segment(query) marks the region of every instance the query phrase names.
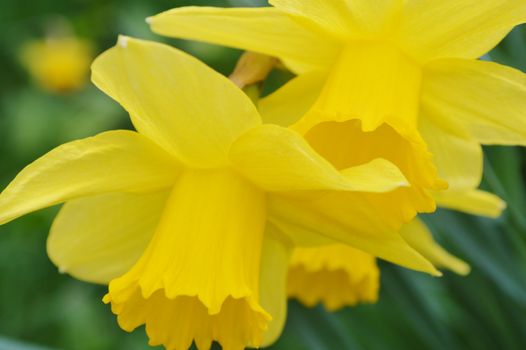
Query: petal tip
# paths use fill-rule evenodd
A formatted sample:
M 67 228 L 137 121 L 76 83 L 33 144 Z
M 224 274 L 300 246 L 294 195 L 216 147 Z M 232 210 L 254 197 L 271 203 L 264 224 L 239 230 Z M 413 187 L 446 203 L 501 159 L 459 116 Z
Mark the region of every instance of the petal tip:
M 155 16 L 150 16 L 145 18 L 145 22 L 150 25 L 151 24 L 152 24 L 154 17 Z
M 118 36 L 117 45 L 123 48 L 126 48 L 128 45 L 129 37 L 122 35 L 120 35 Z

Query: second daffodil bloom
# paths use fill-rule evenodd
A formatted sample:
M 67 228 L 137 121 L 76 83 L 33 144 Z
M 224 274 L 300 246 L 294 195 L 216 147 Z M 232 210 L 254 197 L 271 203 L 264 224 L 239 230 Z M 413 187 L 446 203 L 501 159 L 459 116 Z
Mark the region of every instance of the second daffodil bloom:
M 0 195 L 0 224 L 36 210 L 66 201 L 52 226 L 47 252 L 60 270 L 87 281 L 110 284 L 104 302 L 110 303 L 121 327 L 129 332 L 144 323 L 152 345 L 162 344 L 168 349 L 188 349 L 194 340 L 199 349 L 208 349 L 215 339 L 226 349 L 265 346 L 276 339 L 284 325 L 288 256 L 291 243 L 318 244 L 337 241 L 348 243 L 368 253 L 417 270 L 438 274 L 434 267 L 399 235 L 398 230 L 404 219 L 400 212 L 387 210 L 382 199 L 401 186 L 407 186 L 407 180 L 393 164 L 383 159 L 339 171 L 314 151 L 298 133 L 283 127 L 263 124 L 255 107 L 247 96 L 230 81 L 187 54 L 162 44 L 121 37 L 117 45 L 98 57 L 92 67 L 92 79 L 98 87 L 121 104 L 128 112 L 137 131 L 111 131 L 59 146 L 24 169 Z
M 426 190 L 439 190 L 445 187 L 437 179 L 433 162 L 437 167 L 439 178 L 449 182 L 450 194 L 447 199 L 435 195 L 438 204 L 454 208 L 470 207 L 477 200 L 493 201 L 497 199 L 475 190 L 479 185 L 482 172 L 482 158 L 481 144 L 526 145 L 526 76 L 517 70 L 494 63 L 476 60 L 495 46 L 515 26 L 526 21 L 526 2 L 522 0 L 297 0 L 269 0 L 273 7 L 227 9 L 204 7 L 190 7 L 171 10 L 148 19 L 154 31 L 164 35 L 210 42 L 262 53 L 279 58 L 298 76 L 271 96 L 261 101 L 261 112 L 267 121 L 291 126 L 306 137 L 320 154 L 344 167 L 363 163 L 372 157 L 383 157 L 398 165 L 413 185 Z M 280 104 L 281 109 L 266 106 Z
M 23 47 L 22 54 L 22 60 L 24 65 L 35 80 L 40 86 L 49 91 L 61 93 L 70 92 L 81 88 L 88 82 L 89 67 L 93 58 L 92 47 L 88 42 L 74 37 L 66 36 L 68 37 L 52 37 L 39 41 L 33 41 L 28 43 Z

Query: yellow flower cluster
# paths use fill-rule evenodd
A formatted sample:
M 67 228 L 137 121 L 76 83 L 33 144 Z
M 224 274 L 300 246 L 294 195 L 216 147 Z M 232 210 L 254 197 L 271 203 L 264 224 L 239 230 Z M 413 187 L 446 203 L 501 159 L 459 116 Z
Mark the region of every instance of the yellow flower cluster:
M 470 266 L 441 249 L 417 214 L 434 212 L 437 206 L 497 218 L 506 206 L 497 196 L 478 189 L 482 174 L 482 144 L 526 145 L 526 75 L 511 68 L 479 60 L 517 25 L 526 21 L 526 2 L 517 0 L 271 0 L 271 8 L 223 8 L 199 7 L 177 8 L 147 19 L 153 31 L 167 36 L 205 41 L 259 53 L 245 59 L 240 74 L 252 82 L 262 80 L 277 59 L 298 76 L 255 105 L 238 86 L 243 86 L 237 74 L 232 82 L 185 53 L 166 45 L 120 36 L 117 45 L 100 55 L 92 65 L 92 82 L 129 112 L 136 131 L 111 131 L 59 146 L 22 170 L 0 196 L 0 224 L 45 207 L 65 202 L 54 222 L 48 242 L 48 254 L 59 269 L 85 281 L 110 285 L 103 302 L 110 304 L 122 328 L 128 332 L 144 324 L 151 344 L 178 350 L 188 349 L 193 343 L 201 350 L 218 341 L 224 349 L 270 346 L 279 336 L 285 323 L 287 296 L 311 306 L 322 302 L 329 310 L 377 300 L 379 287 L 378 258 L 439 277 L 441 267 L 466 275 Z M 264 65 L 251 72 L 253 61 Z

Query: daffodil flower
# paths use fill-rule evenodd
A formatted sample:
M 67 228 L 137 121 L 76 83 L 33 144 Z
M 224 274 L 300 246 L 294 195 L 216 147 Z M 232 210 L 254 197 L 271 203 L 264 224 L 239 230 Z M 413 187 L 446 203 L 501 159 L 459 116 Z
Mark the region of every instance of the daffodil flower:
M 87 83 L 90 64 L 93 58 L 92 47 L 88 42 L 74 37 L 52 37 L 44 40 L 27 42 L 23 47 L 21 56 L 22 62 L 36 82 L 45 89 L 54 92 L 64 93 L 79 89 Z
M 437 190 L 445 188 L 437 178 L 429 151 L 438 169 L 438 176 L 448 182 L 452 196 L 442 204 L 452 207 L 470 207 L 472 200 L 486 195 L 475 190 L 479 185 L 482 172 L 482 155 L 481 144 L 526 145 L 526 76 L 517 70 L 491 62 L 476 60 L 495 46 L 515 26 L 526 21 L 526 3 L 521 0 L 378 0 L 269 0 L 273 7 L 224 9 L 207 7 L 190 7 L 171 10 L 148 19 L 154 32 L 171 36 L 205 41 L 262 53 L 279 58 L 299 75 L 271 96 L 261 101 L 261 111 L 266 121 L 288 125 L 304 134 L 318 152 L 335 164 L 344 167 L 361 163 L 372 157 L 383 157 L 397 164 L 412 184 L 425 190 Z M 432 203 L 428 201 L 427 206 L 431 212 Z M 444 198 L 437 196 L 438 204 Z
M 162 344 L 168 349 L 187 349 L 194 340 L 199 349 L 208 349 L 214 339 L 227 349 L 266 345 L 278 337 L 285 319 L 286 275 L 290 247 L 293 243 L 314 244 L 337 241 L 352 245 L 368 253 L 417 270 L 438 274 L 435 268 L 397 233 L 405 219 L 402 211 L 387 207 L 384 197 L 396 196 L 397 188 L 409 185 L 400 170 L 388 161 L 381 159 L 339 171 L 323 158 L 295 131 L 275 125 L 263 125 L 256 109 L 248 97 L 229 80 L 183 52 L 162 44 L 121 37 L 117 45 L 98 57 L 92 65 L 92 81 L 127 110 L 137 131 L 111 131 L 59 146 L 22 170 L 0 195 L 0 224 L 45 207 L 66 202 L 53 223 L 48 243 L 48 253 L 59 269 L 83 280 L 110 285 L 104 301 L 110 303 L 121 327 L 129 332 L 144 323 L 152 345 Z
M 334 243 L 325 246 L 313 247 L 295 247 L 291 257 L 287 281 L 287 290 L 289 297 L 298 299 L 306 306 L 312 307 L 322 303 L 328 310 L 332 311 L 362 303 L 375 303 L 378 299 L 378 293 L 380 286 L 379 269 L 373 256 L 347 245 Z M 409 245 L 431 262 L 436 267 L 450 270 L 459 275 L 467 275 L 471 270 L 469 264 L 449 253 L 433 239 L 433 235 L 421 219 L 416 218 L 409 223 L 402 226 L 399 232 Z M 492 194 L 477 190 L 460 193 L 448 191 L 437 193 L 440 197 L 441 206 L 471 214 L 493 218 L 499 217 L 506 206 L 504 201 Z
M 321 247 L 300 247 L 294 249 L 291 258 L 287 282 L 287 292 L 289 297 L 299 299 L 305 306 L 312 307 L 322 302 L 328 311 L 335 311 L 345 306 L 353 306 L 359 303 L 375 303 L 378 299 L 378 295 L 380 284 L 380 271 L 373 256 L 346 245 L 340 244 L 334 244 Z

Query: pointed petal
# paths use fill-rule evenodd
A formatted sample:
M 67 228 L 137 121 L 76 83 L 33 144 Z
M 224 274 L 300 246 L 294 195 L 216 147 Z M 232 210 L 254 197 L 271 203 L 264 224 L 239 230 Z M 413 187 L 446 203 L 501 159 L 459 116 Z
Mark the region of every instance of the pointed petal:
M 62 208 L 53 222 L 47 244 L 48 255 L 61 272 L 65 272 L 83 281 L 105 284 L 128 271 L 135 263 L 145 250 L 153 234 L 163 209 L 168 192 L 166 191 L 144 194 L 112 193 L 69 201 Z
M 275 231 L 279 230 L 273 224 L 267 224 L 263 244 L 261 260 L 260 281 L 260 302 L 262 307 L 271 315 L 272 319 L 269 323 L 263 339 L 262 347 L 266 347 L 271 345 L 278 339 L 282 332 L 285 325 L 287 313 L 287 296 L 286 289 L 287 275 L 292 247 L 281 241 L 278 237 L 283 234 Z
M 323 0 L 270 0 L 269 3 L 279 9 L 303 21 L 307 26 L 310 22 L 315 25 L 321 30 L 324 30 L 336 37 L 343 38 L 361 37 L 376 34 L 389 28 L 393 25 L 398 13 L 401 8 L 402 1 L 398 0 L 353 1 L 335 0 L 331 1 Z
M 405 2 L 399 36 L 403 47 L 413 55 L 424 60 L 446 57 L 478 58 L 485 54 L 499 43 L 509 32 L 515 26 L 526 21 L 526 3 L 521 0 L 452 0 L 430 1 L 410 0 Z
M 296 77 L 275 92 L 260 100 L 258 108 L 264 123 L 275 124 L 282 126 L 287 127 L 297 122 L 312 106 L 318 97 L 322 89 L 327 73 L 320 71 L 307 72 Z
M 439 206 L 468 213 L 471 214 L 495 218 L 499 217 L 506 208 L 506 202 L 494 194 L 480 190 L 472 189 L 473 190 L 459 191 L 449 191 L 437 192 L 433 195 Z
M 386 216 L 386 212 L 373 205 L 374 201 L 384 200 L 389 194 L 381 194 L 382 200 L 372 195 L 363 195 L 355 193 L 330 193 L 316 200 L 307 201 L 278 196 L 269 196 L 269 211 L 270 221 L 274 224 L 298 245 L 327 244 L 330 240 L 347 244 L 370 254 L 414 270 L 423 271 L 435 275 L 439 274 L 431 264 L 405 242 L 398 232 L 398 228 L 393 227 L 393 218 Z
M 285 61 L 291 60 L 312 68 L 326 66 L 332 62 L 338 53 L 339 43 L 320 32 L 312 31 L 294 21 L 284 13 L 274 8 L 228 8 L 200 7 L 183 7 L 164 12 L 148 19 L 153 31 L 159 34 L 180 38 L 202 41 L 261 53 L 280 58 Z
M 478 141 L 472 137 L 468 131 L 456 120 L 454 115 L 443 115 L 424 106 L 419 123 L 419 130 L 433 156 L 433 161 L 437 168 L 439 177 L 447 181 L 450 190 L 461 190 L 473 188 L 477 188 L 481 182 L 483 169 L 483 157 L 482 148 Z
M 364 165 L 348 169 L 341 173 L 314 151 L 300 135 L 291 130 L 274 125 L 263 125 L 249 131 L 240 137 L 233 145 L 230 152 L 230 160 L 239 171 L 258 185 L 269 191 L 283 191 L 324 190 L 328 189 L 337 190 L 377 192 L 387 192 L 399 187 L 407 185 L 407 181 L 398 169 L 392 164 L 384 160 L 376 160 Z
M 415 249 L 436 266 L 446 268 L 460 275 L 466 275 L 470 272 L 470 268 L 468 264 L 452 255 L 446 251 L 438 244 L 434 240 L 431 233 L 425 224 L 418 218 L 410 223 L 403 226 L 400 232 L 406 241 Z
M 152 139 L 187 164 L 200 167 L 211 167 L 225 164 L 227 151 L 232 141 L 247 129 L 260 123 L 260 119 L 255 108 L 246 95 L 229 80 L 189 55 L 167 45 L 124 37 L 120 37 L 118 45 L 102 54 L 96 59 L 92 67 L 92 80 L 102 90 L 121 104 L 130 114 L 133 122 L 138 131 Z
M 432 63 L 427 70 L 422 94 L 422 98 L 425 108 L 433 110 L 437 118 L 453 118 L 461 124 L 478 140 L 484 144 L 517 145 L 526 145 L 526 75 L 518 70 L 490 62 L 455 59 L 444 59 Z
M 137 133 L 129 131 L 110 131 L 88 138 L 61 145 L 23 169 L 0 195 L 0 223 L 5 223 L 30 212 L 60 203 L 70 199 L 115 191 L 134 192 L 147 192 L 172 186 L 179 171 L 174 159 L 146 138 Z

